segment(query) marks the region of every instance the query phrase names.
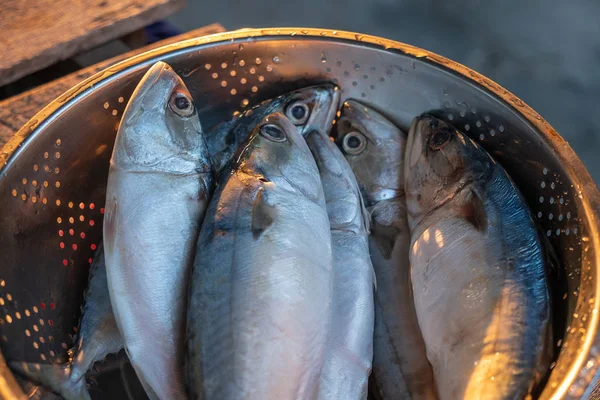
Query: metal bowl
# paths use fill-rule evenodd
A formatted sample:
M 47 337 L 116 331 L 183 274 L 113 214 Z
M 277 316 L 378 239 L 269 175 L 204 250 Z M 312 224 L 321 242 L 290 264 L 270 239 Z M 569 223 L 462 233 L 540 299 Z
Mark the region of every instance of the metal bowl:
M 513 177 L 562 262 L 568 311 L 554 313 L 558 326 L 565 326 L 560 353 L 540 398 L 580 398 L 591 391 L 600 361 L 598 329 L 600 254 L 598 220 L 600 194 L 591 177 L 567 143 L 542 118 L 518 98 L 495 83 L 464 66 L 424 50 L 381 38 L 347 32 L 301 28 L 247 29 L 184 41 L 136 56 L 96 74 L 56 99 L 28 122 L 0 152 L 0 201 L 3 206 L 0 214 L 0 345 L 5 359 L 51 363 L 63 360 L 76 332 L 89 264 L 102 234 L 102 218 L 109 159 L 120 117 L 131 93 L 144 72 L 158 59 L 169 63 L 180 74 L 193 95 L 205 127 L 209 127 L 262 100 L 302 86 L 328 81 L 339 84 L 343 99 L 356 98 L 382 111 L 405 130 L 414 116 L 432 111 L 453 123 L 487 149 Z M 0 384 L 6 394 L 19 388 L 10 384 L 10 373 L 0 365 L 0 371 L 7 380 Z

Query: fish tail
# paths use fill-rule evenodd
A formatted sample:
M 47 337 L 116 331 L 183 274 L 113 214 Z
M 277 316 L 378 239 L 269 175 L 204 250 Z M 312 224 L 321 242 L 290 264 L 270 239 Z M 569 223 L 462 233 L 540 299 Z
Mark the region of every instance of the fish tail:
M 43 364 L 19 362 L 11 362 L 10 365 L 13 370 L 29 378 L 30 379 L 46 386 L 62 396 L 67 400 L 91 400 L 86 385 L 85 378 L 82 376 L 75 377 L 72 373 L 72 369 L 70 365 Z

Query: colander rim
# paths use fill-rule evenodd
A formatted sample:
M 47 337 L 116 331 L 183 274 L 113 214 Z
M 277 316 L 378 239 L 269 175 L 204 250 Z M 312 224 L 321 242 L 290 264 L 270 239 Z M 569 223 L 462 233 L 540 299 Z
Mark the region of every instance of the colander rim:
M 250 40 L 304 39 L 347 42 L 352 42 L 386 51 L 398 53 L 429 63 L 457 75 L 502 101 L 531 125 L 555 152 L 569 177 L 575 178 L 579 185 L 575 189 L 582 193 L 581 203 L 590 226 L 589 235 L 594 249 L 600 248 L 600 235 L 597 216 L 600 211 L 600 192 L 589 173 L 568 143 L 557 132 L 551 125 L 529 106 L 515 95 L 492 80 L 461 64 L 429 51 L 404 43 L 376 36 L 348 31 L 300 27 L 277 27 L 275 28 L 245 28 L 188 39 L 156 48 L 124 60 L 97 73 L 76 85 L 52 101 L 21 127 L 5 145 L 0 148 L 0 177 L 19 152 L 19 149 L 39 131 L 45 124 L 71 105 L 78 97 L 86 94 L 104 81 L 127 69 L 190 47 L 211 46 L 223 43 L 242 42 Z M 553 389 L 552 398 L 542 394 L 542 398 L 558 399 L 564 397 L 570 387 L 587 361 L 594 359 L 594 366 L 598 365 L 600 359 L 590 354 L 595 341 L 600 315 L 600 301 L 595 301 L 589 326 L 584 343 L 559 386 Z M 12 393 L 16 398 L 24 394 L 13 391 L 14 387 L 7 382 L 0 382 L 0 393 Z M 596 283 L 594 298 L 600 300 L 600 268 L 595 268 Z M 600 250 L 594 256 L 595 265 L 600 267 Z M 590 381 L 595 374 L 591 374 L 585 386 L 589 386 Z

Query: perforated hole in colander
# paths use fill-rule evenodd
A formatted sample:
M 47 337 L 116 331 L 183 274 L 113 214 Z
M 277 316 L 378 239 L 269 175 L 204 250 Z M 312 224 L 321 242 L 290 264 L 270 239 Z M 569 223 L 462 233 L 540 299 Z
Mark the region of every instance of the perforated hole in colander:
M 556 339 L 563 352 L 555 366 L 547 387 L 556 389 L 574 359 L 581 341 L 586 335 L 595 305 L 595 267 L 592 263 L 595 250 L 587 232 L 589 220 L 581 207 L 586 193 L 557 157 L 549 133 L 544 138 L 535 127 L 535 116 L 524 117 L 525 105 L 493 84 L 483 84 L 478 77 L 438 57 L 427 58 L 425 52 L 407 48 L 392 50 L 390 42 L 342 32 L 281 29 L 287 36 L 262 40 L 225 38 L 217 45 L 205 46 L 188 43 L 185 49 L 170 48 L 163 58 L 178 72 L 192 93 L 204 127 L 209 129 L 263 100 L 302 86 L 328 81 L 340 85 L 342 100 L 353 98 L 375 107 L 406 131 L 413 117 L 424 112 L 431 112 L 449 121 L 487 149 L 515 180 L 527 201 L 543 235 L 551 242 L 562 264 L 568 285 L 563 295 L 571 313 L 562 316 L 568 336 Z M 0 177 L 0 198 L 6 206 L 0 216 L 0 247 L 11 251 L 0 255 L 0 261 L 11 268 L 1 269 L 0 303 L 3 313 L 0 328 L 2 349 L 7 359 L 39 362 L 42 355 L 50 362 L 63 360 L 74 340 L 89 264 L 100 241 L 107 169 L 115 133 L 124 108 L 138 80 L 151 62 L 110 75 L 103 84 L 78 93 L 73 104 L 63 108 L 17 155 Z M 571 388 L 571 393 L 582 392 L 587 375 L 596 373 L 597 362 L 586 362 L 579 376 L 583 381 Z M 599 357 L 599 349 L 592 346 L 589 357 Z

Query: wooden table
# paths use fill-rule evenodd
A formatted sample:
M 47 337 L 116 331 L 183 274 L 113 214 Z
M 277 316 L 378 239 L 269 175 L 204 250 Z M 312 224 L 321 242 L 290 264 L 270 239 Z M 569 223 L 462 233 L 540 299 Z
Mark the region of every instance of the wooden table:
M 75 1 L 39 0 L 1 0 L 0 8 L 0 86 L 4 85 L 55 63 L 144 27 L 169 15 L 185 5 L 185 0 L 79 0 Z
M 47 104 L 78 83 L 100 71 L 125 59 L 157 47 L 178 41 L 225 31 L 221 24 L 212 24 L 147 46 L 133 50 L 110 59 L 103 61 L 56 80 L 0 102 L 0 148 L 16 133 L 15 132 Z

